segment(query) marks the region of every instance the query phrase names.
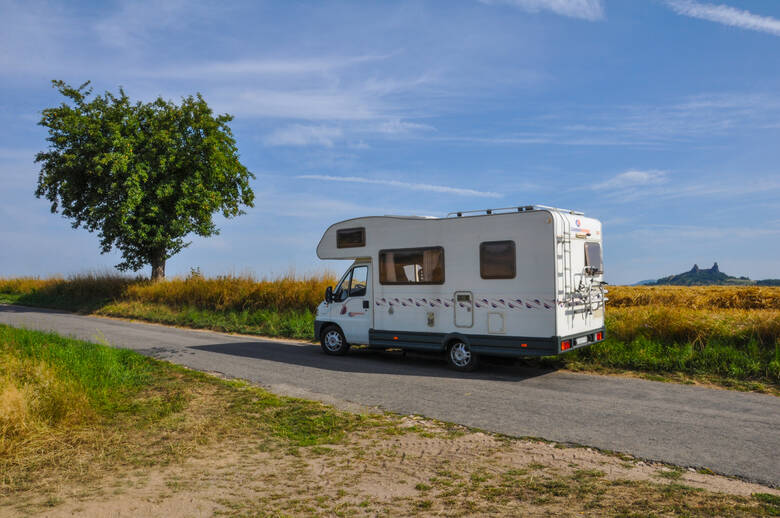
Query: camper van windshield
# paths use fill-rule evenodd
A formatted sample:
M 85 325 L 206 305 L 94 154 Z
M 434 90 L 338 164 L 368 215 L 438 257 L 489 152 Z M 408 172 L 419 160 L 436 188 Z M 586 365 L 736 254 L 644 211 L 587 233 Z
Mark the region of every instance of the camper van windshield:
M 444 284 L 444 250 L 440 247 L 388 250 L 379 251 L 380 284 Z
M 603 273 L 603 269 L 600 243 L 590 242 L 585 242 L 585 262 L 586 270 L 591 274 L 596 274 Z

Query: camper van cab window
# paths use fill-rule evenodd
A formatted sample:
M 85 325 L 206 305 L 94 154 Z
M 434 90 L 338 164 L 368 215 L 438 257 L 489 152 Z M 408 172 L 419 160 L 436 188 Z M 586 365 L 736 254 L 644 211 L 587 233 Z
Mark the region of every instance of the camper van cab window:
M 480 243 L 480 274 L 483 279 L 511 279 L 516 277 L 516 254 L 514 241 L 494 241 Z
M 603 273 L 603 268 L 600 244 L 595 242 L 585 242 L 585 264 L 587 273 L 591 274 L 591 275 Z
M 344 275 L 338 284 L 333 292 L 335 301 L 340 302 L 346 299 L 349 293 L 349 289 L 351 282 L 352 270 L 348 270 Z
M 444 268 L 444 251 L 442 247 L 389 250 L 383 250 L 379 252 L 379 263 L 380 283 L 392 285 L 427 284 L 443 284 L 445 279 Z
M 347 271 L 339 283 L 334 291 L 334 299 L 339 302 L 346 300 L 349 297 L 364 297 L 366 294 L 368 274 L 368 266 L 357 266 L 352 269 Z
M 337 248 L 346 248 L 361 247 L 365 246 L 365 228 L 362 227 L 358 228 L 353 228 L 337 230 Z

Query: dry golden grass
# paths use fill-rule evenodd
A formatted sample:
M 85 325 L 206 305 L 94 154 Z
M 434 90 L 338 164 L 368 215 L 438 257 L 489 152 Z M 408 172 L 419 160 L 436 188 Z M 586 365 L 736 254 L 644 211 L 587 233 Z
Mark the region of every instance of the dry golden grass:
M 209 278 L 198 275 L 175 277 L 154 283 L 139 277 L 132 277 L 108 273 L 92 273 L 76 275 L 66 278 L 59 276 L 44 278 L 34 277 L 0 278 L 0 293 L 19 295 L 39 294 L 53 296 L 68 296 L 75 299 L 94 298 L 125 300 L 163 304 L 175 307 L 188 306 L 219 311 L 248 309 L 313 310 L 322 299 L 325 288 L 338 280 L 332 272 L 299 276 L 288 274 L 274 278 L 256 278 L 250 275 L 225 275 Z M 610 286 L 608 308 L 644 306 L 683 307 L 689 309 L 711 309 L 780 310 L 780 287 L 751 286 Z
M 336 279 L 330 273 L 300 276 L 289 274 L 273 279 L 256 279 L 250 276 L 238 276 L 226 275 L 213 278 L 207 278 L 197 275 L 184 278 L 178 277 L 155 283 L 139 283 L 131 285 L 126 289 L 125 298 L 132 301 L 162 304 L 175 307 L 192 307 L 216 311 L 274 309 L 279 311 L 300 310 L 314 310 L 323 299 L 326 287 L 335 283 Z
M 780 310 L 774 309 L 692 309 L 685 307 L 658 305 L 607 308 L 608 331 L 611 337 L 625 341 L 631 341 L 639 335 L 669 342 L 686 343 L 702 346 L 714 339 L 743 343 L 754 341 L 760 344 L 774 346 L 780 337 Z
M 47 278 L 33 277 L 0 278 L 0 293 L 15 294 L 26 294 L 45 289 L 65 281 L 62 277 L 55 276 Z
M 186 277 L 175 277 L 154 283 L 144 279 L 110 273 L 92 273 L 76 275 L 66 278 L 61 277 L 41 278 L 34 277 L 0 278 L 0 293 L 17 296 L 16 302 L 73 309 L 93 309 L 107 302 L 120 301 L 163 304 L 173 308 L 187 307 L 215 311 L 271 310 L 282 311 L 313 311 L 323 298 L 326 287 L 335 284 L 337 278 L 330 272 L 299 276 L 288 274 L 274 278 L 256 278 L 250 275 L 225 275 L 209 278 L 197 274 Z
M 608 341 L 581 353 L 585 366 L 604 366 L 659 373 L 675 372 L 717 377 L 716 383 L 751 380 L 776 386 L 780 378 L 780 288 L 748 286 L 733 287 L 719 286 L 686 287 L 682 286 L 660 286 L 634 287 L 616 286 L 609 288 L 606 316 Z
M 38 359 L 24 358 L 2 352 L 0 359 L 2 366 L 0 373 L 0 458 L 9 455 L 22 445 L 44 435 L 48 435 L 55 429 L 91 421 L 95 416 L 84 391 L 77 383 L 59 376 L 51 366 Z
M 608 296 L 608 308 L 640 306 L 667 306 L 684 307 L 690 309 L 745 309 L 749 310 L 758 309 L 771 309 L 780 310 L 780 287 L 756 286 L 610 286 Z

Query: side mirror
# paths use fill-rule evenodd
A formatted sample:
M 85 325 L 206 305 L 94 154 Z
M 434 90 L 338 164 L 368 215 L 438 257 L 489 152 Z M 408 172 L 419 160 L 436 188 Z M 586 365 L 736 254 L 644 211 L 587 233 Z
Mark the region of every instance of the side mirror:
M 333 302 L 333 290 L 332 286 L 328 286 L 326 289 L 325 294 L 325 299 L 326 303 L 330 303 Z

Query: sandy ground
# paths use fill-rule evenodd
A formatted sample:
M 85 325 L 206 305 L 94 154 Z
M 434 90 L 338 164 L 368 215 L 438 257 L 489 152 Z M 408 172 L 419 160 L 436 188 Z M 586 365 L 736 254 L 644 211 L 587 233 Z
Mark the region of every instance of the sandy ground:
M 780 495 L 780 491 L 734 479 L 654 465 L 585 448 L 562 447 L 546 442 L 507 439 L 478 432 L 452 433 L 435 422 L 415 417 L 404 417 L 402 427 L 414 427 L 415 432 L 379 437 L 364 434 L 342 445 L 281 450 L 251 439 L 201 448 L 181 462 L 163 467 L 135 468 L 110 473 L 87 485 L 61 485 L 51 495 L 19 497 L 0 506 L 0 516 L 40 515 L 50 517 L 114 517 L 139 516 L 195 517 L 219 514 L 259 516 L 364 516 L 439 515 L 558 516 L 575 512 L 577 502 L 564 495 L 545 501 L 493 499 L 479 484 L 499 480 L 502 475 L 513 470 L 526 470 L 544 480 L 590 471 L 602 481 L 648 481 L 661 484 L 681 484 L 709 491 L 747 497 L 756 492 Z M 606 514 L 604 508 L 584 513 L 595 516 Z

